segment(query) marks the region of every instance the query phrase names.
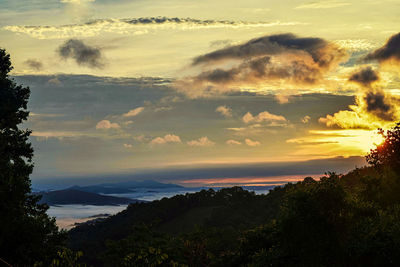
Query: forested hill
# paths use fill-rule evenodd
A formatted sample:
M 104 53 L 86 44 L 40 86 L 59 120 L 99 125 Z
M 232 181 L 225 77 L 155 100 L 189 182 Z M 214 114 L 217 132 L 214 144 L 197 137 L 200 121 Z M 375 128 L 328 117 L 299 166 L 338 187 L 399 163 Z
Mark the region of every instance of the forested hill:
M 103 222 L 92 225 L 83 225 L 72 229 L 69 233 L 70 247 L 76 250 L 83 250 L 85 257 L 94 263 L 98 263 L 96 259 L 100 253 L 106 250 L 105 240 L 120 240 L 138 231 L 136 227 L 145 227 L 152 231 L 168 234 L 174 236 L 191 233 L 197 229 L 208 228 L 219 228 L 222 233 L 232 233 L 254 227 L 276 216 L 279 204 L 279 188 L 274 195 L 257 195 L 253 192 L 246 191 L 239 187 L 235 187 L 215 191 L 211 189 L 189 194 L 176 196 L 147 203 L 140 203 L 132 204 L 125 210 L 116 215 L 109 218 Z
M 150 262 L 156 263 L 152 266 L 246 266 L 250 264 L 254 266 L 304 266 L 342 266 L 366 264 L 368 266 L 390 266 L 400 261 L 400 181 L 398 175 L 390 169 L 379 169 L 369 167 L 355 170 L 345 175 L 330 174 L 316 181 L 309 176 L 300 182 L 275 188 L 268 195 L 257 195 L 237 187 L 229 188 L 218 191 L 206 190 L 196 193 L 177 196 L 147 203 L 138 203 L 130 205 L 126 210 L 102 222 L 92 225 L 82 225 L 69 231 L 69 245 L 71 249 L 83 251 L 83 260 L 95 266 L 146 266 Z
M 354 170 L 345 175 L 330 173 L 319 179 L 307 177 L 302 181 L 275 188 L 266 195 L 257 195 L 237 187 L 223 189 L 217 192 L 211 190 L 178 196 L 149 203 L 138 203 L 130 205 L 126 210 L 102 222 L 77 227 L 69 232 L 69 245 L 71 249 L 84 251 L 83 261 L 96 266 L 357 266 L 400 266 L 400 122 L 391 130 L 381 133 L 386 140 L 369 154 L 366 159 L 370 166 Z

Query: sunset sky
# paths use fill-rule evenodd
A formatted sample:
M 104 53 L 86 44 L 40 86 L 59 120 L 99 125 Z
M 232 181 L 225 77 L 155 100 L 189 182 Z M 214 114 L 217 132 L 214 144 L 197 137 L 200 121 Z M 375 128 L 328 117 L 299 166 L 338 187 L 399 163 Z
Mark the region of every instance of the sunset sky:
M 327 171 L 344 172 L 365 163 L 363 156 L 380 141 L 376 128 L 389 128 L 400 119 L 400 49 L 399 18 L 400 2 L 395 0 L 332 1 L 274 0 L 221 1 L 167 0 L 2 0 L 0 4 L 0 46 L 10 53 L 14 68 L 12 74 L 16 81 L 32 88 L 29 108 L 31 115 L 25 126 L 33 130 L 31 140 L 35 150 L 35 166 L 33 181 L 90 179 L 100 176 L 106 182 L 126 177 L 174 182 L 187 186 L 233 184 L 269 184 L 296 179 L 305 175 L 319 175 Z

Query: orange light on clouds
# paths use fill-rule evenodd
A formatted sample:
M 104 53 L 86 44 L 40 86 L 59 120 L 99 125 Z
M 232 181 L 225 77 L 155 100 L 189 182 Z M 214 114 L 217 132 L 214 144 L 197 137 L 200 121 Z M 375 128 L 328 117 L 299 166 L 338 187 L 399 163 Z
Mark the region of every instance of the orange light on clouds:
M 215 187 L 219 187 L 224 186 L 228 187 L 233 186 L 276 186 L 284 184 L 291 182 L 297 182 L 302 180 L 306 177 L 310 176 L 314 178 L 314 179 L 318 179 L 323 174 L 302 174 L 300 175 L 284 175 L 278 176 L 256 177 L 252 177 L 230 178 L 216 178 L 198 179 L 194 179 L 179 181 L 175 181 L 175 182 L 185 186 L 192 187 L 200 186 Z

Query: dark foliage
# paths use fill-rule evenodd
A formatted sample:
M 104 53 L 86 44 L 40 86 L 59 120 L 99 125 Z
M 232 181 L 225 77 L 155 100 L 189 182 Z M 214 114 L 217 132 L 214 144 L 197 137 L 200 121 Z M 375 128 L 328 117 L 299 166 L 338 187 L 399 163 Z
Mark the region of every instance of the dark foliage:
M 27 104 L 30 93 L 29 88 L 16 84 L 8 75 L 12 68 L 9 56 L 4 49 L 0 49 L 0 258 L 11 264 L 27 266 L 39 261 L 44 262 L 50 262 L 51 258 L 55 256 L 64 235 L 59 233 L 54 219 L 48 217 L 46 211 L 49 206 L 38 204 L 40 197 L 31 194 L 31 186 L 29 176 L 32 171 L 33 166 L 32 162 L 33 150 L 28 140 L 30 130 L 22 130 L 17 126 L 28 118 Z
M 192 194 L 181 195 L 148 203 L 133 204 L 125 211 L 104 221 L 96 224 L 77 227 L 70 232 L 70 244 L 72 248 L 83 250 L 89 263 L 99 266 L 398 266 L 400 262 L 400 211 L 399 140 L 400 124 L 384 134 L 385 141 L 370 153 L 367 159 L 372 166 L 354 170 L 345 175 L 329 173 L 317 180 L 308 177 L 297 183 L 274 188 L 269 194 L 259 196 L 237 187 L 216 191 L 210 190 Z
M 386 131 L 386 133 L 380 129 L 380 133 L 384 138 L 384 142 L 371 151 L 367 158 L 368 163 L 376 167 L 381 166 L 389 166 L 400 174 L 400 123 L 396 123 L 398 124 L 392 129 Z

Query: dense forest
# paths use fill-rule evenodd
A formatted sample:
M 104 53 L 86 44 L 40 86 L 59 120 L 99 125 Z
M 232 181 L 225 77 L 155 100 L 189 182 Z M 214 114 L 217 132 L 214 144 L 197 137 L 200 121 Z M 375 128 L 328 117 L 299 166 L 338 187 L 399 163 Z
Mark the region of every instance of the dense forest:
M 81 225 L 67 232 L 57 230 L 54 219 L 45 214 L 48 206 L 39 202 L 41 197 L 31 193 L 29 176 L 33 167 L 32 161 L 33 151 L 28 141 L 30 130 L 19 130 L 18 125 L 28 118 L 27 106 L 29 88 L 16 85 L 8 75 L 12 67 L 8 55 L 4 50 L 0 50 L 0 213 L 0 262 L 10 266 L 295 266 L 399 266 L 400 259 L 400 124 L 387 131 L 381 131 L 385 141 L 370 152 L 366 159 L 370 166 L 354 170 L 344 175 L 329 172 L 318 180 L 307 176 L 303 181 L 276 187 L 265 195 L 258 195 L 238 187 L 228 188 L 217 191 L 210 189 L 196 193 L 177 196 L 147 203 L 134 203 L 122 212 L 103 221 Z
M 381 146 L 367 157 L 371 166 L 353 170 L 344 176 L 330 173 L 318 180 L 307 177 L 300 182 L 274 188 L 268 195 L 256 195 L 239 187 L 228 188 L 217 191 L 211 189 L 192 194 L 181 195 L 147 203 L 138 203 L 130 205 L 126 210 L 102 222 L 76 227 L 69 232 L 68 245 L 71 249 L 83 251 L 82 260 L 90 265 L 99 266 L 294 266 L 392 266 L 400 264 L 400 179 L 398 171 L 398 150 L 387 157 L 380 154 L 384 150 L 391 150 L 392 134 L 395 134 L 396 147 L 400 140 L 400 128 L 398 125 L 394 130 L 388 133 L 386 147 Z

